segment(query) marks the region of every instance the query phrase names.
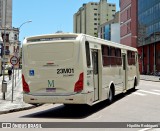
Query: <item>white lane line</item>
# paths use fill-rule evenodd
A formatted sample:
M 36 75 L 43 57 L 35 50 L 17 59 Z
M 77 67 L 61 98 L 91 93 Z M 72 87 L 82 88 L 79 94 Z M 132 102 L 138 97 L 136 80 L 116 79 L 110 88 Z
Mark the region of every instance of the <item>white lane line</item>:
M 145 128 L 138 131 L 148 131 L 153 128 Z
M 138 90 L 138 91 L 151 94 L 158 95 L 160 95 L 160 93 L 153 92 L 142 90 Z
M 143 94 L 138 92 L 134 92 L 133 94 L 142 96 L 146 96 L 146 94 Z
M 152 91 L 160 92 L 160 90 L 154 90 Z

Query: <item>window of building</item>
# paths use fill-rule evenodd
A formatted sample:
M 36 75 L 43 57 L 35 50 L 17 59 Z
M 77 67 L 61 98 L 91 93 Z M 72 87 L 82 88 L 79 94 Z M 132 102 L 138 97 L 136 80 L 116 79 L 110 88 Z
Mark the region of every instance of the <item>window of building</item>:
M 9 34 L 6 34 L 6 36 L 4 34 L 2 34 L 2 38 L 4 42 L 4 39 L 6 40 L 6 42 L 9 42 Z M 6 39 L 5 39 L 6 38 Z
M 9 46 L 6 46 L 6 50 L 9 50 Z
M 130 33 L 131 31 L 131 23 L 129 21 L 126 26 L 127 26 L 127 33 Z
M 17 38 L 17 34 L 14 35 L 14 40 L 15 40 L 19 39 Z
M 97 37 L 98 37 L 97 33 L 95 32 L 94 31 L 94 36 Z
M 127 9 L 127 19 L 130 19 L 131 17 L 131 8 Z

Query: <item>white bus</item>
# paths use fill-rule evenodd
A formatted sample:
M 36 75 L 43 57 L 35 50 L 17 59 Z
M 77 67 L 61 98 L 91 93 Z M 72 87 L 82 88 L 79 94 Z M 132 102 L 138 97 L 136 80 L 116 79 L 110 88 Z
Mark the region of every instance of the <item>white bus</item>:
M 23 95 L 25 103 L 35 104 L 52 103 L 75 104 L 85 104 L 92 105 L 107 99 L 112 102 L 115 95 L 126 92 L 127 90 L 132 88 L 135 89 L 139 82 L 139 77 L 138 56 L 137 49 L 109 41 L 104 40 L 83 34 L 65 33 L 36 36 L 26 38 L 23 43 L 23 55 L 22 60 L 23 64 L 22 71 Z

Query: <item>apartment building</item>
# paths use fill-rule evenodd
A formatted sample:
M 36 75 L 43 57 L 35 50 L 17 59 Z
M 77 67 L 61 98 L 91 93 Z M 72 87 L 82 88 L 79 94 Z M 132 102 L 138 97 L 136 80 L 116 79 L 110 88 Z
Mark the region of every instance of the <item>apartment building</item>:
M 107 22 L 106 22 L 98 27 L 98 37 L 103 39 L 112 41 L 118 43 L 120 43 L 120 17 L 119 19 L 120 12 L 118 12 L 120 11 L 116 12 L 115 17 L 111 20 Z
M 101 0 L 98 2 L 90 2 L 86 4 L 83 4 L 83 6 L 79 8 L 78 12 L 74 14 L 74 33 L 82 33 L 94 36 L 98 36 L 98 26 L 108 21 L 109 21 L 114 18 L 116 11 L 116 6 L 115 4 L 107 3 L 107 0 Z

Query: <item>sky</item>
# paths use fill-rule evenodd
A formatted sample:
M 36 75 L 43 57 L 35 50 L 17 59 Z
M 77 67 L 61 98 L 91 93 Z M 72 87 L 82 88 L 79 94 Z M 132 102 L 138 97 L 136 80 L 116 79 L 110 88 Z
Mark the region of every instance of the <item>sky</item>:
M 26 37 L 35 35 L 48 34 L 54 33 L 59 30 L 65 32 L 73 32 L 73 16 L 83 4 L 83 3 L 94 2 L 99 2 L 99 0 L 11 0 L 13 1 L 12 10 L 13 8 L 12 17 L 12 26 L 18 29 L 21 25 L 20 32 L 20 41 L 21 41 Z M 117 11 L 119 10 L 119 0 L 108 0 L 108 3 L 116 3 Z M 25 24 L 21 26 L 24 22 L 28 21 L 31 20 L 32 22 Z

